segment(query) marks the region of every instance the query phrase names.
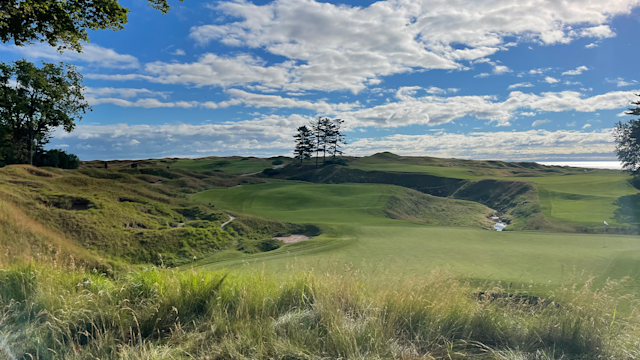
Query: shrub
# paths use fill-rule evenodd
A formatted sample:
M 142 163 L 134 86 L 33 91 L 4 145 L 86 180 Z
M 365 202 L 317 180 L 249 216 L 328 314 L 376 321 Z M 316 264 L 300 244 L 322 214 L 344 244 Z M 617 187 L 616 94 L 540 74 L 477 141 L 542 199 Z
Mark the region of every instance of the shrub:
M 272 165 L 282 165 L 284 162 L 282 160 L 278 159 L 273 161 L 272 160 Z

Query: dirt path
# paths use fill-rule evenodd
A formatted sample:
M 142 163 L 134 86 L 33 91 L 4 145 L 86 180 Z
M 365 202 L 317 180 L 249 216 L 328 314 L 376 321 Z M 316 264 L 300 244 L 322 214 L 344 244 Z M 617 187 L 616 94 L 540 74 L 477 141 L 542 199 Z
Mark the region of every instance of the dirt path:
M 274 237 L 274 239 L 282 240 L 284 243 L 288 244 L 295 243 L 308 240 L 311 238 L 305 235 L 289 235 L 291 236 L 283 237 Z
M 230 223 L 235 219 L 236 219 L 236 217 L 229 215 L 228 215 L 230 219 L 227 221 L 221 224 L 221 229 L 225 229 L 223 228 Z

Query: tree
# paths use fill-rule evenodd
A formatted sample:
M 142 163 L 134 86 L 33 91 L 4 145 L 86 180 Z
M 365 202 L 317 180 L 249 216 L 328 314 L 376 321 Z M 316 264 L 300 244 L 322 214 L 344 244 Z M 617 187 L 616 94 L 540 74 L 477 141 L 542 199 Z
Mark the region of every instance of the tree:
M 127 22 L 128 9 L 121 6 L 117 0 L 2 0 L 0 4 L 0 41 L 5 42 L 13 41 L 16 45 L 21 46 L 38 42 L 46 42 L 53 46 L 57 46 L 59 50 L 68 49 L 80 51 L 82 47 L 81 42 L 89 42 L 88 30 L 121 30 Z M 165 0 L 147 0 L 149 5 L 165 14 L 170 8 Z
M 640 119 L 632 119 L 628 122 L 623 122 L 621 121 L 616 124 L 614 130 L 614 136 L 616 145 L 615 152 L 618 158 L 622 163 L 623 168 L 631 172 L 637 177 L 640 175 Z M 640 101 L 636 101 L 631 103 L 637 107 L 631 108 L 625 114 L 633 116 L 640 116 Z
M 343 155 L 344 153 L 341 149 L 343 145 L 347 145 L 346 138 L 341 129 L 345 121 L 341 119 L 334 119 L 331 124 L 330 133 L 328 137 L 329 141 L 329 152 L 332 157 L 334 162 L 337 155 Z
M 29 164 L 33 164 L 33 155 L 36 141 L 46 142 L 54 128 L 61 127 L 68 132 L 72 131 L 75 126 L 75 122 L 81 120 L 82 116 L 90 107 L 84 98 L 83 93 L 82 77 L 76 70 L 74 66 L 61 63 L 57 65 L 43 62 L 42 68 L 38 68 L 33 64 L 23 59 L 10 64 L 0 63 L 0 125 L 10 129 L 14 141 L 23 142 L 26 146 Z
M 314 136 L 312 131 L 306 126 L 302 126 L 297 129 L 298 133 L 294 136 L 296 145 L 294 152 L 295 158 L 300 160 L 301 164 L 305 160 L 310 159 L 312 154 L 314 150 Z
M 323 120 L 320 116 L 316 119 L 311 121 L 311 127 L 314 137 L 315 142 L 313 147 L 316 153 L 316 167 L 318 166 L 319 152 L 322 148 L 324 144 L 323 143 L 323 139 L 325 139 L 325 133 L 326 129 L 325 129 Z

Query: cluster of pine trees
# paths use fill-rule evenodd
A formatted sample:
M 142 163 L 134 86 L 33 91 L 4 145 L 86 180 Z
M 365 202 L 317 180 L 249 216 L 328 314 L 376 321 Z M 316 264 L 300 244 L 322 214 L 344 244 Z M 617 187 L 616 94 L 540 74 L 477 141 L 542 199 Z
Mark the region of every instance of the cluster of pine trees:
M 334 162 L 337 156 L 343 155 L 342 147 L 347 144 L 346 138 L 342 131 L 344 120 L 318 117 L 312 121 L 309 126 L 305 125 L 298 128 L 297 133 L 294 137 L 295 143 L 294 157 L 302 162 L 312 157 L 314 152 L 316 156 L 316 167 L 318 164 L 321 151 L 324 165 L 326 163 L 327 153 Z

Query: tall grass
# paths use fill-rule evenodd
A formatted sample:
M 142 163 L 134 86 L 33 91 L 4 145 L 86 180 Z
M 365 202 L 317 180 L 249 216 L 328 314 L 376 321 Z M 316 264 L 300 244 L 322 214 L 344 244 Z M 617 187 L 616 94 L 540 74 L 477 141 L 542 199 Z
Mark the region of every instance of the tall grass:
M 573 288 L 564 288 L 549 294 L 548 299 L 508 295 L 500 287 L 481 292 L 445 272 L 436 271 L 423 278 L 406 281 L 362 279 L 349 272 L 290 271 L 286 274 L 202 272 L 155 269 L 128 273 L 117 280 L 96 272 L 73 271 L 36 266 L 0 270 L 0 335 L 5 339 L 5 351 L 0 357 L 32 359 L 412 359 L 634 359 L 640 356 L 639 343 L 640 323 L 633 299 L 618 295 L 619 283 L 610 282 L 604 290 L 592 290 L 588 284 Z

